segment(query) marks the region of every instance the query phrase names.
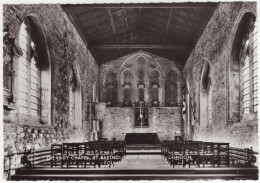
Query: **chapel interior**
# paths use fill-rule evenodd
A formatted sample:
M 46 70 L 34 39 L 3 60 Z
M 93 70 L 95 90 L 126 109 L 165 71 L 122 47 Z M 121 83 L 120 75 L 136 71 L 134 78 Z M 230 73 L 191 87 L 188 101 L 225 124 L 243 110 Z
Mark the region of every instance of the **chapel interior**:
M 3 158 L 3 175 L 5 180 L 199 180 L 203 179 L 258 180 L 258 71 L 257 48 L 257 4 L 253 2 L 203 2 L 118 4 L 114 3 L 100 4 L 3 4 L 3 11 Z

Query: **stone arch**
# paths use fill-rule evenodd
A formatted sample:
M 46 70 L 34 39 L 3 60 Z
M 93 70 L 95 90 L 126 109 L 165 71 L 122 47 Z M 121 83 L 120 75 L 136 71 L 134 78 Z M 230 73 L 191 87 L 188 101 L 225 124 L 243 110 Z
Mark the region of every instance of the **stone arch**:
M 161 86 L 160 80 L 161 75 L 159 71 L 157 69 L 153 69 L 149 74 L 149 103 L 151 103 L 153 107 L 154 106 L 158 106 L 160 101 L 159 100 L 159 89 Z
M 164 73 L 162 72 L 163 70 L 161 66 L 158 62 L 157 60 L 156 60 L 151 56 L 149 54 L 142 51 L 141 52 L 137 52 L 137 53 L 132 55 L 125 60 L 121 66 L 119 70 L 121 74 L 123 69 L 124 70 L 126 68 L 126 64 L 130 63 L 128 62 L 133 62 L 130 64 L 134 64 L 136 60 L 140 57 L 143 57 L 147 62 L 148 65 L 148 58 L 155 62 L 158 67 L 158 69 L 162 75 L 162 77 L 164 77 Z
M 106 102 L 107 104 L 107 106 L 112 106 L 116 105 L 117 101 L 117 97 L 114 96 L 117 96 L 117 80 L 116 73 L 111 69 L 109 68 L 104 71 L 103 72 L 101 78 L 102 92 L 101 99 L 102 97 L 102 102 Z
M 206 60 L 205 59 L 203 66 L 201 74 L 200 85 L 200 125 L 204 127 L 209 127 L 211 124 L 212 117 L 211 119 L 212 114 L 211 112 L 212 106 L 212 102 L 209 101 L 212 101 L 212 91 L 210 73 L 210 66 L 208 61 Z
M 134 62 L 135 64 L 134 63 L 135 67 L 134 66 L 135 70 L 135 76 L 137 76 L 138 85 L 139 84 L 146 84 L 144 83 L 146 79 L 148 73 L 146 73 L 148 63 L 147 59 L 143 56 L 137 56 Z
M 135 80 L 137 84 L 136 97 L 137 102 L 138 100 L 138 105 L 145 105 L 145 102 L 147 102 L 148 92 L 147 88 L 148 84 L 148 65 L 148 61 L 145 57 L 141 55 L 142 56 L 137 56 L 134 62 L 134 72 Z
M 181 76 L 181 72 L 179 71 L 180 70 L 175 67 L 173 67 L 171 68 L 165 73 L 166 77 L 169 73 L 170 72 L 173 70 L 177 73 L 180 78 Z
M 99 78 L 103 79 L 105 77 L 106 73 L 110 71 L 115 73 L 114 69 L 112 68 L 108 68 L 104 70 L 103 70 L 100 75 L 101 77 Z
M 39 22 L 42 22 L 40 17 L 39 13 L 34 10 L 30 10 L 25 13 L 24 14 L 21 20 L 20 25 L 21 25 L 27 18 L 30 23 L 30 26 L 33 26 L 33 30 L 34 28 L 36 33 L 37 31 L 37 36 L 39 37 L 40 41 L 39 41 L 41 49 L 44 51 L 46 51 L 41 55 L 43 56 L 42 60 L 44 60 L 44 64 L 41 65 L 42 69 L 48 68 L 51 67 L 51 63 L 50 54 L 48 46 L 48 40 L 44 29 L 41 23 Z M 19 36 L 18 34 L 18 38 L 19 40 Z
M 40 123 L 45 124 L 51 124 L 51 67 L 51 63 L 49 51 L 47 43 L 46 35 L 40 23 L 38 13 L 31 11 L 24 14 L 21 24 L 18 37 L 18 42 L 20 46 L 22 43 L 22 35 L 21 31 L 25 23 L 27 27 L 28 40 L 25 41 L 30 41 L 31 47 L 27 46 L 31 58 L 25 58 L 25 54 L 23 57 L 19 58 L 19 62 L 17 62 L 17 76 L 15 79 L 15 83 L 21 83 L 20 75 L 22 74 L 22 60 L 26 61 L 32 68 L 34 63 L 38 70 L 38 82 L 37 82 L 40 87 L 40 97 L 39 95 L 40 107 L 38 117 Z M 21 90 L 20 86 L 16 86 L 16 89 L 18 97 L 18 106 L 23 102 Z M 19 116 L 22 116 L 21 112 L 20 107 L 18 107 Z M 34 72 L 32 69 L 28 74 Z M 33 58 L 34 62 L 30 62 Z M 26 104 L 29 105 L 29 103 Z M 38 119 L 33 119 L 36 120 Z
M 149 78 L 151 76 L 152 72 L 157 71 L 159 75 L 159 79 L 158 77 L 159 81 L 163 79 L 163 75 L 162 72 L 157 69 L 152 69 L 149 73 Z
M 135 53 L 137 54 L 134 54 L 127 58 L 123 63 L 120 68 L 120 73 L 123 69 L 124 67 L 125 69 L 125 66 L 127 63 L 133 61 L 131 62 L 135 63 L 136 59 L 140 57 L 144 57 L 144 60 L 145 58 L 147 62 L 147 60 L 144 55 L 145 54 L 139 53 Z
M 98 102 L 97 91 L 97 81 L 94 81 L 92 87 L 92 101 L 93 103 Z
M 127 69 L 125 69 L 121 74 L 120 81 L 121 85 L 123 88 L 123 100 L 124 106 L 132 106 L 130 105 L 134 102 L 133 97 L 133 89 L 134 77 L 131 71 Z
M 130 69 L 124 69 L 120 74 L 119 79 L 123 77 L 124 73 L 127 72 L 131 73 L 131 74 L 133 78 L 133 74 Z M 122 84 L 122 83 L 121 82 L 121 84 Z
M 181 81 L 180 72 L 175 68 L 173 68 L 166 73 L 165 82 L 165 105 L 168 106 L 180 106 L 181 104 L 181 92 L 182 88 L 181 87 Z
M 242 104 L 241 96 L 242 90 L 241 73 L 240 71 L 242 66 L 241 63 L 241 50 L 244 46 L 245 42 L 243 40 L 245 36 L 246 33 L 251 25 L 249 25 L 250 19 L 255 19 L 256 17 L 256 13 L 254 9 L 250 7 L 251 8 L 247 7 L 241 11 L 236 20 L 236 22 L 233 31 L 234 29 L 232 36 L 232 44 L 231 53 L 229 61 L 227 70 L 227 88 L 226 86 L 227 94 L 227 123 L 239 122 L 241 119 L 242 114 L 241 109 Z
M 75 87 L 72 91 L 71 89 L 70 92 L 74 92 L 73 94 L 74 100 L 74 116 L 73 123 L 70 123 L 71 127 L 75 129 L 82 129 L 82 118 L 83 114 L 82 105 L 82 88 L 81 73 L 80 69 L 79 64 L 76 60 L 74 63 L 73 61 L 72 67 L 70 71 L 70 78 L 71 80 L 71 76 L 74 75 L 73 77 L 75 77 L 74 80 Z M 70 87 L 71 85 L 72 84 L 70 80 Z

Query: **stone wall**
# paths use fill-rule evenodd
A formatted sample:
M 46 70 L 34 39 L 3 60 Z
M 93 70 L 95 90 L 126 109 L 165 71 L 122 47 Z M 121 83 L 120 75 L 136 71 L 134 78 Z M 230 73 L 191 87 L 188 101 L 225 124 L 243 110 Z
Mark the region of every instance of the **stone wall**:
M 229 113 L 228 100 L 229 102 L 228 91 L 232 92 L 232 88 L 229 88 L 228 74 L 230 73 L 229 67 L 229 63 L 231 60 L 231 54 L 236 30 L 243 14 L 247 12 L 252 12 L 254 15 L 256 11 L 256 3 L 248 2 L 239 2 L 235 3 L 220 3 L 202 34 L 186 63 L 184 69 L 184 75 L 187 85 L 188 91 L 190 95 L 194 113 L 194 133 L 194 140 L 214 141 L 225 142 L 230 142 L 231 146 L 240 147 L 253 147 L 258 152 L 258 122 L 257 115 L 252 116 L 248 119 L 244 119 L 237 122 L 230 120 L 228 113 Z M 212 93 L 212 115 L 213 119 L 212 126 L 208 128 L 199 124 L 200 120 L 200 105 L 204 105 L 200 101 L 200 93 L 202 68 L 205 62 L 209 62 L 211 75 Z
M 112 61 L 102 64 L 100 68 L 100 101 L 105 103 L 104 96 L 107 95 L 106 90 L 107 84 L 103 81 L 107 79 L 106 74 L 108 71 L 113 72 L 117 81 L 115 87 L 117 90 L 113 97 L 117 99 L 114 107 L 106 107 L 104 117 L 100 123 L 102 123 L 102 137 L 110 139 L 114 137 L 119 140 L 124 140 L 126 133 L 138 133 L 142 132 L 147 133 L 157 133 L 160 140 L 165 140 L 174 139 L 175 133 L 176 132 L 182 133 L 182 117 L 181 113 L 182 97 L 182 72 L 181 74 L 182 67 L 174 61 L 166 59 L 144 51 L 140 50 Z M 143 127 L 142 129 L 139 127 L 135 127 L 135 107 L 139 106 L 138 102 L 140 101 L 139 92 L 139 76 L 138 69 L 140 69 L 140 62 L 145 63 L 144 72 L 144 79 L 142 88 L 144 91 L 144 106 L 148 106 L 148 119 L 149 127 Z M 174 80 L 177 87 L 177 95 L 175 96 L 178 103 L 171 107 L 166 107 L 165 102 L 167 102 L 165 98 L 165 93 L 166 77 L 170 71 L 176 72 L 176 77 Z M 159 107 L 152 107 L 151 92 L 152 84 L 150 74 L 155 70 L 159 72 L 158 93 Z M 124 89 L 125 91 L 124 74 L 126 71 L 132 76 L 132 80 L 128 84 L 128 89 L 131 88 L 131 105 L 127 107 L 124 104 L 125 94 Z
M 25 147 L 32 147 L 39 149 L 50 148 L 51 143 L 56 143 L 88 140 L 90 131 L 89 126 L 91 122 L 91 110 L 90 102 L 93 98 L 93 84 L 98 77 L 99 68 L 84 42 L 60 5 L 45 5 L 41 4 L 35 5 L 23 4 L 25 5 L 4 5 L 3 16 L 3 22 L 10 26 L 10 35 L 18 40 L 19 29 L 21 24 L 27 16 L 31 16 L 35 18 L 39 24 L 45 38 L 51 70 L 51 91 L 50 93 L 51 103 L 49 107 L 49 121 L 43 124 L 29 116 L 25 114 L 19 114 L 17 108 L 17 104 L 14 103 L 15 108 L 9 113 L 5 112 L 4 125 L 4 149 L 6 154 L 9 151 L 15 152 L 24 150 Z M 69 76 L 71 65 L 77 63 L 79 70 L 77 72 L 80 76 L 83 108 L 82 115 L 82 127 L 75 129 L 69 125 L 69 101 Z M 18 91 L 14 91 L 15 96 Z M 98 85 L 95 92 L 98 91 Z
M 110 139 L 115 138 L 118 140 L 124 140 L 126 133 L 157 133 L 160 141 L 167 140 L 173 140 L 175 135 L 182 133 L 181 112 L 181 107 L 152 107 L 148 109 L 148 123 L 149 127 L 137 128 L 135 126 L 135 121 L 134 108 L 128 107 L 107 107 L 105 111 L 104 117 L 102 122 L 102 137 Z
M 174 83 L 173 83 L 176 88 L 176 96 L 172 96 L 178 101 L 169 106 L 181 106 L 182 104 L 182 66 L 175 61 L 170 60 L 141 50 L 100 65 L 100 101 L 105 103 L 107 98 L 108 92 L 108 84 L 110 84 L 105 81 L 109 77 L 107 73 L 113 73 L 114 77 L 114 88 L 113 92 L 113 98 L 115 102 L 114 106 L 124 106 L 125 92 L 124 73 L 129 72 L 132 78 L 130 82 L 128 88 L 132 91 L 127 95 L 131 95 L 131 106 L 138 105 L 137 103 L 140 101 L 140 95 L 139 90 L 143 88 L 143 102 L 148 106 L 152 106 L 152 97 L 153 89 L 158 89 L 158 98 L 159 106 L 168 106 L 170 105 L 166 105 L 168 99 L 165 99 L 166 93 L 166 81 L 169 73 L 172 71 L 175 73 Z M 151 76 L 154 71 L 158 72 L 158 85 L 154 87 L 151 81 Z M 139 76 L 140 62 L 144 62 L 143 71 L 143 81 L 140 81 Z M 138 86 L 142 83 L 142 87 Z M 116 95 L 118 97 L 114 97 Z

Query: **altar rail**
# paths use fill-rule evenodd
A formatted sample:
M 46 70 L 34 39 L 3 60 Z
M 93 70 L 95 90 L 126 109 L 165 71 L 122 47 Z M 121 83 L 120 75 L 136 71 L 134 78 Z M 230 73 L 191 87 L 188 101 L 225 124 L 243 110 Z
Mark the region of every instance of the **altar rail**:
M 51 156 L 51 149 L 44 149 L 40 150 L 30 149 L 31 150 L 26 150 L 22 152 L 8 153 L 8 154 L 4 156 L 4 164 L 5 166 L 7 161 L 8 167 L 4 166 L 4 172 L 7 173 L 7 179 L 10 180 L 11 175 L 11 171 L 15 171 L 15 170 L 24 166 L 29 166 L 34 167 L 35 165 L 49 161 L 50 161 L 50 158 L 47 158 Z M 14 165 L 12 162 L 17 161 L 17 158 L 21 163 L 19 167 L 19 164 Z
M 256 157 L 257 157 L 259 153 L 252 150 L 254 149 L 250 148 L 240 148 L 230 147 L 230 152 L 229 150 L 230 156 L 230 163 L 234 165 L 246 166 L 251 165 L 255 163 L 256 163 L 257 159 Z
M 10 180 L 11 176 L 11 172 L 23 167 L 34 167 L 39 164 L 49 162 L 51 162 L 51 167 L 56 166 L 54 156 L 61 156 L 65 155 L 71 157 L 71 154 L 79 153 L 80 151 L 86 154 L 86 145 L 91 144 L 95 146 L 95 152 L 97 156 L 97 163 L 100 163 L 102 159 L 105 160 L 106 156 L 105 152 L 112 150 L 111 156 L 116 154 L 122 157 L 126 155 L 126 149 L 124 141 L 112 141 L 114 142 L 108 141 L 103 142 L 97 141 L 89 141 L 91 142 L 75 143 L 52 144 L 50 149 L 34 150 L 36 149 L 25 150 L 22 152 L 9 153 L 4 156 L 4 166 L 4 172 L 7 173 L 7 179 Z M 68 167 L 72 163 L 71 158 L 68 158 L 63 162 Z M 93 153 L 93 149 L 89 149 L 92 151 Z M 107 144 L 112 143 L 109 145 Z
M 168 161 L 172 166 L 182 165 L 184 168 L 187 164 L 190 168 L 190 166 L 195 164 L 199 167 L 202 165 L 204 168 L 207 163 L 213 166 L 213 167 L 223 165 L 228 167 L 230 166 L 253 166 L 257 161 L 256 155 L 257 157 L 258 153 L 251 148 L 241 148 L 229 147 L 229 143 L 206 142 L 189 140 L 187 141 L 177 141 L 171 140 L 173 141 L 163 141 L 162 144 L 161 153 Z

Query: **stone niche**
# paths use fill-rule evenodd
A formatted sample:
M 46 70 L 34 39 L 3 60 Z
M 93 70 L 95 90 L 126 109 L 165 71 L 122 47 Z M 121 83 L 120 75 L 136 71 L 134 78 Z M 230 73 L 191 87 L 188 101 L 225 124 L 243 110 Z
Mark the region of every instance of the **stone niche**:
M 114 71 L 109 69 L 103 74 L 102 81 L 102 97 L 101 97 L 103 102 L 106 102 L 107 106 L 111 107 L 115 105 L 117 102 L 116 97 L 115 97 L 117 93 L 117 84 L 116 75 Z

